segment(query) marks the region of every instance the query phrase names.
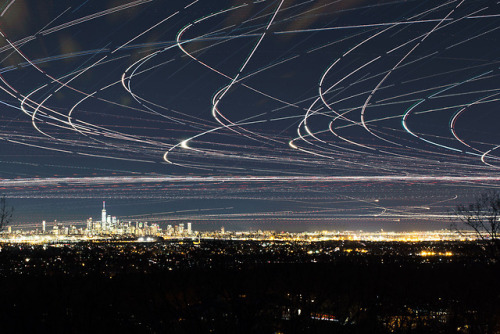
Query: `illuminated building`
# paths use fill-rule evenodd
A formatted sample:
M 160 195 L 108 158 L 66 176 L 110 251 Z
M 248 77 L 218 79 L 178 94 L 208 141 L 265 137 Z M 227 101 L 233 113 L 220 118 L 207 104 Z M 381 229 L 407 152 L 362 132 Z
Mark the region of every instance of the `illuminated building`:
M 159 230 L 159 226 L 156 224 L 152 224 L 150 229 L 150 233 L 151 235 L 155 235 L 157 234 Z
M 93 223 L 92 218 L 88 218 L 87 221 L 87 230 L 89 231 L 93 230 Z
M 107 215 L 106 214 L 105 201 L 103 201 L 103 206 L 101 218 L 101 224 L 103 228 L 105 224 L 106 223 L 106 219 Z

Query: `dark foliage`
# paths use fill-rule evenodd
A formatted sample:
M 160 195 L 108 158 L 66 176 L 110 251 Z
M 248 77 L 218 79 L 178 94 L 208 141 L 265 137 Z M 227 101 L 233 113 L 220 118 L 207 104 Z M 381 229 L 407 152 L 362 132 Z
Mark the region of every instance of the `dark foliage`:
M 500 260 L 500 241 L 499 237 L 500 227 L 500 193 L 497 191 L 492 191 L 481 194 L 475 198 L 474 202 L 467 205 L 458 205 L 456 208 L 455 213 L 461 224 L 468 228 L 472 228 L 481 240 L 485 251 L 493 260 L 498 261 Z M 459 225 L 455 225 L 455 228 L 459 229 Z
M 0 199 L 0 230 L 1 230 L 7 226 L 11 221 L 13 215 L 14 209 L 13 207 L 8 208 L 7 204 L 7 200 L 4 194 Z

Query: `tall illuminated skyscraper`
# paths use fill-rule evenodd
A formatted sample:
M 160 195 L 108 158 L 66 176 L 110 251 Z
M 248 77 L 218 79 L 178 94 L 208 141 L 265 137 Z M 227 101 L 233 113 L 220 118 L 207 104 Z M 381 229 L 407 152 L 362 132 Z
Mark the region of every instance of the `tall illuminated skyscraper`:
M 103 201 L 103 206 L 101 218 L 101 226 L 104 226 L 106 223 L 107 217 L 105 205 L 105 201 Z

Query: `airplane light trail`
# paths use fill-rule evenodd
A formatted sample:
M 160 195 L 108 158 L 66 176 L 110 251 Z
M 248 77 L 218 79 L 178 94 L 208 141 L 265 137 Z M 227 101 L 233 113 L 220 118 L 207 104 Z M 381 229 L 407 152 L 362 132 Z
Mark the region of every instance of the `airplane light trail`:
M 5 0 L 0 9 L 0 192 L 26 206 L 28 198 L 35 201 L 123 199 L 138 210 L 132 199 L 143 199 L 154 212 L 176 212 L 175 220 L 189 219 L 264 224 L 301 223 L 347 224 L 355 220 L 372 226 L 393 219 L 431 223 L 442 220 L 456 203 L 466 203 L 478 192 L 500 188 L 500 135 L 497 128 L 500 87 L 499 7 L 497 2 L 445 1 L 415 3 L 402 0 L 374 4 L 346 0 L 326 1 L 251 0 L 235 1 L 180 0 L 176 1 L 128 0 L 118 4 L 106 1 L 86 0 L 76 3 L 50 1 L 46 5 L 24 1 Z M 176 211 L 154 206 L 161 201 L 175 201 Z M 215 208 L 232 207 L 235 212 L 219 212 Z M 80 210 L 76 201 L 72 205 L 75 217 Z M 192 213 L 197 207 L 215 212 Z M 318 201 L 318 211 L 309 208 Z M 145 212 L 128 212 L 129 217 Z

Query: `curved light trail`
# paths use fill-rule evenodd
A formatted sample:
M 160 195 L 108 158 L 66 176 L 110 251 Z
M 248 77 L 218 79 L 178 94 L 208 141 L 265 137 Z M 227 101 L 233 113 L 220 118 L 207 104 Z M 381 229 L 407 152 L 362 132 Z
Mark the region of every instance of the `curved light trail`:
M 343 224 L 444 224 L 454 204 L 466 202 L 481 190 L 500 188 L 498 173 L 500 137 L 497 127 L 500 89 L 499 6 L 497 2 L 447 1 L 421 2 L 397 0 L 378 4 L 345 0 L 321 2 L 314 1 L 262 0 L 227 1 L 185 0 L 178 1 L 134 0 L 109 5 L 108 1 L 89 0 L 85 3 L 53 2 L 46 6 L 28 2 L 6 0 L 0 8 L 0 193 L 15 199 L 121 199 L 129 201 L 141 198 L 148 203 L 174 200 L 179 209 L 153 208 L 157 221 L 190 219 L 208 224 L 233 221 L 261 226 L 278 224 L 336 226 Z M 199 207 L 207 212 L 192 211 Z

